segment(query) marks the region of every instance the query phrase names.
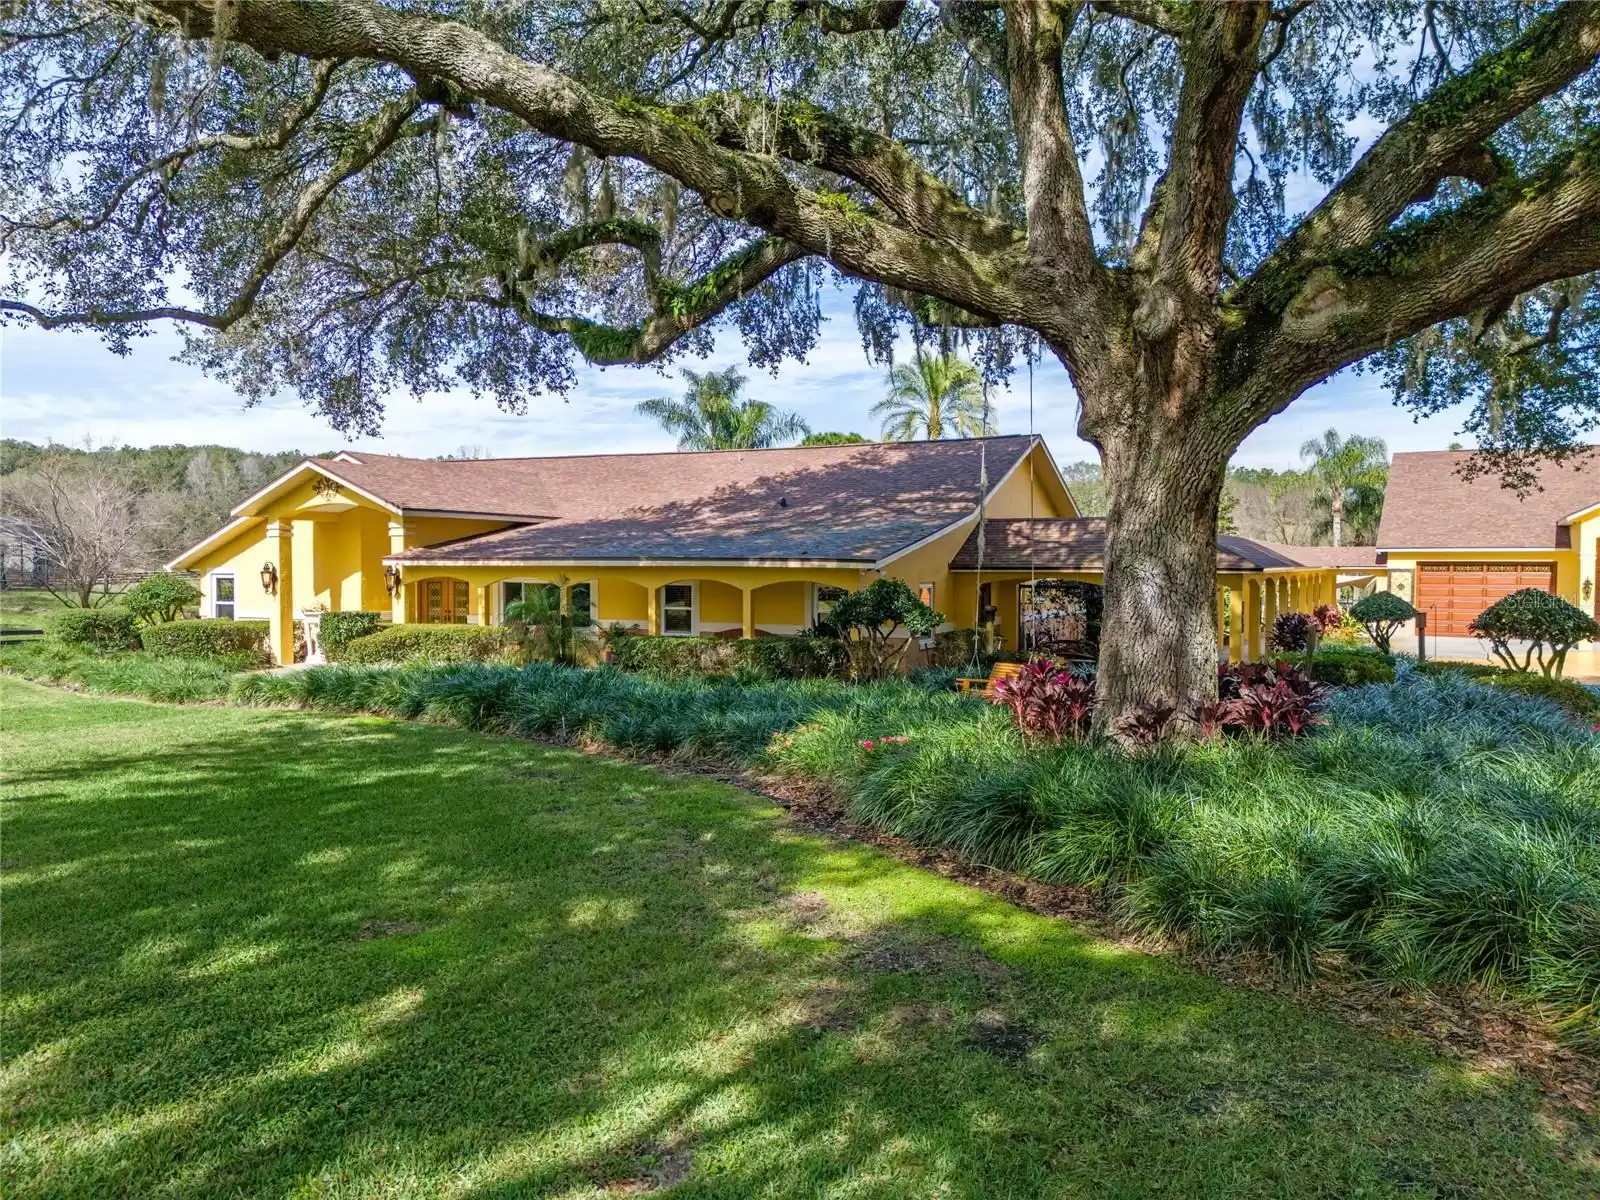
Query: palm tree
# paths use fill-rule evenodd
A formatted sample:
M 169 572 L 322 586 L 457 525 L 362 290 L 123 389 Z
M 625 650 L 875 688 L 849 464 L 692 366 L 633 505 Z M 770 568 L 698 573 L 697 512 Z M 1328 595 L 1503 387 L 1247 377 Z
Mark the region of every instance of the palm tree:
M 947 436 L 963 437 L 984 436 L 994 431 L 992 422 L 987 421 L 980 377 L 973 365 L 948 352 L 932 358 L 918 349 L 913 362 L 895 365 L 888 374 L 889 394 L 871 408 L 871 416 L 882 418 L 884 437 L 892 441 L 937 440 Z
M 1346 525 L 1364 534 L 1373 528 L 1381 511 L 1388 470 L 1388 451 L 1384 440 L 1359 435 L 1343 438 L 1332 428 L 1321 437 L 1307 440 L 1301 448 L 1301 458 L 1311 460 L 1309 472 L 1321 488 L 1312 503 L 1327 507 L 1327 519 L 1321 523 L 1318 532 L 1330 532 L 1333 546 L 1341 546 Z
M 806 422 L 796 414 L 780 411 L 763 401 L 739 398 L 746 378 L 733 366 L 720 371 L 697 372 L 686 368 L 681 372 L 688 384 L 683 398 L 658 397 L 641 402 L 636 411 L 657 420 L 668 431 L 677 434 L 679 450 L 761 449 L 796 440 L 809 432 Z

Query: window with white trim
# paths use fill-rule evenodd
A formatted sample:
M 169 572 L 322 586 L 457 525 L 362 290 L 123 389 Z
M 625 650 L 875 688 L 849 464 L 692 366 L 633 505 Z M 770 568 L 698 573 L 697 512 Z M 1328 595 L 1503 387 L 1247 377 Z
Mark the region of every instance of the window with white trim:
M 593 582 L 586 581 L 569 585 L 569 607 L 574 628 L 585 629 L 593 626 L 596 622 L 595 587 Z
M 231 619 L 235 618 L 235 576 L 231 574 L 215 574 L 211 576 L 212 599 L 212 614 L 213 618 Z
M 506 620 L 506 608 L 515 603 L 533 600 L 542 593 L 548 598 L 548 602 L 553 606 L 559 601 L 559 586 L 553 583 L 533 580 L 505 580 L 500 585 L 500 619 L 503 624 Z
M 660 626 L 662 635 L 691 636 L 694 632 L 695 587 L 690 583 L 664 585 L 661 591 L 661 615 Z
M 847 589 L 830 585 L 814 584 L 811 587 L 811 623 L 815 625 L 825 619 L 831 612 L 835 604 L 847 594 Z

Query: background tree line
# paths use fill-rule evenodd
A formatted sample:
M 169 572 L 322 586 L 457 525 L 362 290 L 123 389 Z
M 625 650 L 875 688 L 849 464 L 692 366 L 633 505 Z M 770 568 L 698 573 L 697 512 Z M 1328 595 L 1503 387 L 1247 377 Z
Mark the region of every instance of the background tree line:
M 98 602 L 132 577 L 156 570 L 182 550 L 223 525 L 234 505 L 306 456 L 297 451 L 266 455 L 223 446 L 80 447 L 5 439 L 0 442 L 0 555 L 8 586 L 44 586 L 85 607 Z
M 1332 429 L 1302 445 L 1303 470 L 1231 466 L 1226 473 L 1219 514 L 1218 531 L 1262 541 L 1294 545 L 1375 545 L 1388 475 L 1388 452 L 1383 440 L 1355 435 L 1344 437 Z M 1063 473 L 1083 515 L 1107 515 L 1108 503 L 1099 463 L 1090 460 L 1063 464 Z

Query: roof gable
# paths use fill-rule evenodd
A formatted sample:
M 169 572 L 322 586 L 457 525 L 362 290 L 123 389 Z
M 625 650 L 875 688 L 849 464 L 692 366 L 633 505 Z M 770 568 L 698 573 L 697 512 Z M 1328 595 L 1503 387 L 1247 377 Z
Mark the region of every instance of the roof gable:
M 1474 454 L 1470 451 L 1397 452 L 1391 466 L 1377 542 L 1382 549 L 1564 549 L 1570 547 L 1570 531 L 1563 522 L 1571 515 L 1600 503 L 1600 455 L 1598 447 L 1566 464 L 1547 463 L 1538 471 L 1538 490 L 1525 497 L 1501 486 L 1498 478 L 1491 475 L 1465 480 L 1456 472 Z

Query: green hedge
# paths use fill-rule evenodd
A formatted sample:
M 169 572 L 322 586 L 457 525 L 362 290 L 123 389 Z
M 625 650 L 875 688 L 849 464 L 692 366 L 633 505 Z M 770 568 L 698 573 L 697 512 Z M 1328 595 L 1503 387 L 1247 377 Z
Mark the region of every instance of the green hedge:
M 1476 681 L 1483 681 L 1505 673 L 1502 668 L 1493 664 L 1481 662 L 1466 662 L 1446 660 L 1431 660 L 1424 662 L 1414 662 L 1415 670 L 1426 676 L 1435 678 L 1455 673 Z
M 1575 681 L 1561 678 L 1548 678 L 1540 674 L 1516 672 L 1503 672 L 1481 680 L 1486 684 L 1532 696 L 1548 699 L 1578 718 L 1590 719 L 1600 716 L 1600 693 Z
M 1316 681 L 1337 686 L 1350 687 L 1376 683 L 1392 683 L 1396 677 L 1392 658 L 1374 647 L 1322 646 L 1318 648 L 1311 665 L 1310 674 Z
M 322 614 L 320 625 L 323 652 L 328 661 L 340 661 L 347 645 L 356 638 L 370 635 L 378 630 L 385 614 L 379 612 L 363 611 L 330 611 Z
M 139 649 L 140 641 L 136 617 L 130 610 L 114 606 L 105 607 L 64 609 L 50 615 L 45 622 L 46 633 L 62 645 L 92 649 L 100 652 Z
M 190 658 L 235 659 L 254 665 L 269 665 L 268 644 L 269 622 L 262 620 L 238 620 L 214 618 L 170 622 L 144 627 L 139 636 L 145 650 L 157 656 Z
M 355 638 L 344 645 L 339 656 L 340 662 L 358 665 L 371 665 L 422 662 L 438 664 L 499 661 L 507 657 L 514 647 L 508 632 L 501 627 L 447 624 L 400 624 Z
M 739 639 L 626 635 L 609 639 L 613 662 L 623 670 L 680 678 L 739 674 L 771 679 L 825 678 L 842 675 L 848 666 L 848 657 L 842 644 L 831 639 L 810 636 Z

